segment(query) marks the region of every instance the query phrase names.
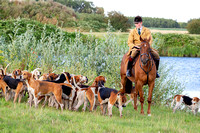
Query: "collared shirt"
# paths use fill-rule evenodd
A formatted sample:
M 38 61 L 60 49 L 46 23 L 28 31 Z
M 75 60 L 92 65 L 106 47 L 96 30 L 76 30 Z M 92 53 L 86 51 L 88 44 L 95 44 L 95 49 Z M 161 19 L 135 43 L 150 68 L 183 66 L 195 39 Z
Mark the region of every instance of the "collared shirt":
M 140 29 L 140 33 L 141 33 L 143 26 L 142 26 L 136 30 L 138 31 L 138 29 Z

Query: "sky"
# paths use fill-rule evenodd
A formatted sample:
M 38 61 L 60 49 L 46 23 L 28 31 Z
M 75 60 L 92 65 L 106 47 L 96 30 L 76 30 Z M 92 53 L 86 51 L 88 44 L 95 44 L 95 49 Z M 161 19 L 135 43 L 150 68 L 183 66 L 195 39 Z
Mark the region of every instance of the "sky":
M 104 8 L 105 14 L 108 12 L 112 11 L 116 11 L 126 16 L 133 17 L 139 15 L 143 17 L 161 18 L 177 20 L 175 21 L 180 22 L 187 22 L 191 19 L 198 18 L 200 18 L 200 0 L 87 0 L 85 1 L 90 1 L 94 3 L 95 6 Z

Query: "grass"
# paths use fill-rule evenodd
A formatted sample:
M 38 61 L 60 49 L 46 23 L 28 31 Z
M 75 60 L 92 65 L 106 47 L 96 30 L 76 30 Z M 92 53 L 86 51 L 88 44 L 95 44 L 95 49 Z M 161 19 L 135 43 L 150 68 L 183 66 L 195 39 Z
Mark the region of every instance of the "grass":
M 34 107 L 30 108 L 25 104 L 25 98 L 21 104 L 17 103 L 15 109 L 12 101 L 5 102 L 4 98 L 0 98 L 0 132 L 127 132 L 125 133 L 134 132 L 182 132 L 180 133 L 188 132 L 193 133 L 200 131 L 199 120 L 200 122 L 200 113 L 195 116 L 192 113 L 178 110 L 174 115 L 171 109 L 167 107 L 152 106 L 152 116 L 148 117 L 146 113 L 147 105 L 144 106 L 145 111 L 145 115 L 140 115 L 139 111 L 134 111 L 132 106 L 130 103 L 123 111 L 123 116 L 121 119 L 119 116 L 119 111 L 115 106 L 113 109 L 113 117 L 111 118 L 107 116 L 102 116 L 100 112 L 100 108 L 98 106 L 97 111 L 93 112 L 82 112 L 80 111 L 76 112 L 65 110 L 61 114 L 61 111 L 54 108 L 47 107 L 43 108 L 40 107 L 36 109 Z M 140 105 L 138 109 L 140 111 Z

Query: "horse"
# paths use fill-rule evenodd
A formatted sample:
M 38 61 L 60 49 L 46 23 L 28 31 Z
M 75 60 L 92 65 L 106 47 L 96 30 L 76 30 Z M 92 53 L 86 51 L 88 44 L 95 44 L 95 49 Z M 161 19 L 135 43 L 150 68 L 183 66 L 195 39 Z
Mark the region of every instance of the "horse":
M 151 109 L 152 95 L 153 89 L 155 85 L 156 73 L 156 66 L 151 54 L 150 53 L 151 50 L 149 42 L 150 42 L 150 38 L 148 39 L 144 39 L 140 38 L 141 42 L 141 43 L 138 50 L 139 52 L 138 57 L 134 60 L 135 64 L 131 69 L 131 77 L 127 77 L 126 75 L 128 60 L 130 56 L 127 55 L 128 51 L 123 57 L 121 63 L 121 67 L 120 71 L 121 81 L 122 87 L 123 87 L 121 91 L 124 93 L 126 93 L 130 94 L 132 89 L 132 82 L 136 83 L 135 84 L 135 88 L 136 88 L 134 95 L 134 109 L 137 110 L 137 99 L 138 91 L 140 96 L 141 110 L 140 114 L 144 115 L 143 105 L 144 103 L 143 90 L 143 86 L 147 84 L 148 84 L 149 89 L 148 92 L 148 108 L 147 112 L 148 116 L 151 116 Z

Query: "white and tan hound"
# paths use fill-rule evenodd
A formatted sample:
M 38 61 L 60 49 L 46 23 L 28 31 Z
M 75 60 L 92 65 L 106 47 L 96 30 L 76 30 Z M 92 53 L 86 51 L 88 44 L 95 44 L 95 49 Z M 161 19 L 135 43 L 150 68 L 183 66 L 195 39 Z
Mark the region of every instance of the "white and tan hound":
M 181 95 L 175 95 L 171 104 L 171 107 L 173 107 L 175 101 L 176 103 L 176 104 L 174 108 L 173 109 L 173 113 L 175 113 L 176 109 L 178 109 L 181 105 L 183 103 L 191 109 L 192 109 L 192 111 L 195 115 L 200 107 L 200 99 L 197 97 L 190 98 L 189 96 Z
M 61 111 L 63 111 L 63 106 L 64 106 L 62 102 L 62 86 L 56 83 L 45 81 L 36 80 L 33 78 L 33 74 L 29 72 L 25 71 L 23 71 L 22 74 L 22 79 L 25 80 L 26 83 L 29 91 L 34 97 L 35 108 L 36 106 L 37 108 L 39 101 L 40 97 L 53 93 L 55 97 L 61 108 Z
M 99 102 L 98 101 L 96 97 L 97 97 L 98 84 L 104 85 L 106 81 L 106 78 L 103 76 L 98 76 L 98 78 L 97 76 L 91 86 L 85 85 L 81 85 L 77 86 L 75 83 L 75 87 L 79 88 L 78 89 L 77 91 L 77 95 L 76 99 L 77 103 L 75 107 L 74 108 L 74 109 L 76 112 L 83 103 L 84 103 L 84 105 L 82 109 L 84 111 L 85 111 L 87 106 L 88 102 L 90 103 L 90 109 L 88 110 L 93 111 L 95 106 L 97 106 Z

